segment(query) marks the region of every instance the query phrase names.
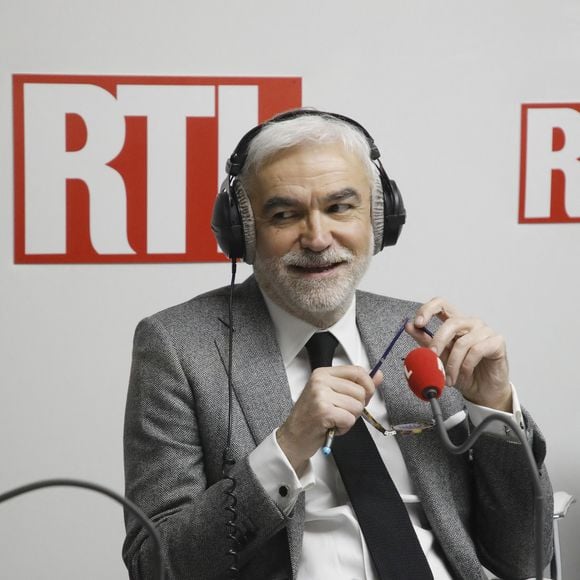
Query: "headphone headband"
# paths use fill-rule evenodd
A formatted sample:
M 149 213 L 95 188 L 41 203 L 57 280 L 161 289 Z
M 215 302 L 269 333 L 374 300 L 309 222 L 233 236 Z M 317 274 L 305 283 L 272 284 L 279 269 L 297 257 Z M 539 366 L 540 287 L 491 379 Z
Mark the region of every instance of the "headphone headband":
M 352 126 L 360 131 L 365 137 L 370 148 L 370 156 L 372 161 L 380 159 L 380 152 L 373 139 L 366 129 L 356 121 L 343 115 L 312 109 L 294 109 L 277 115 L 265 122 L 254 127 L 242 137 L 232 154 L 226 162 L 226 171 L 230 177 L 235 177 L 239 175 L 246 161 L 249 147 L 254 138 L 266 127 L 274 124 L 292 120 L 300 117 L 313 116 L 337 120 Z
M 230 259 L 244 258 L 247 263 L 253 263 L 255 248 L 255 227 L 250 202 L 239 180 L 239 176 L 246 162 L 250 145 L 255 138 L 265 127 L 306 116 L 315 116 L 331 120 L 337 120 L 356 129 L 365 137 L 370 149 L 370 159 L 377 169 L 380 178 L 382 191 L 379 201 L 382 207 L 376 212 L 373 202 L 372 220 L 375 237 L 375 254 L 384 247 L 396 244 L 406 218 L 406 213 L 401 195 L 395 182 L 390 180 L 380 160 L 380 152 L 373 139 L 366 129 L 356 121 L 343 115 L 312 109 L 295 109 L 280 114 L 263 123 L 252 128 L 242 137 L 226 164 L 227 177 L 223 182 L 215 202 L 211 226 L 220 247 Z

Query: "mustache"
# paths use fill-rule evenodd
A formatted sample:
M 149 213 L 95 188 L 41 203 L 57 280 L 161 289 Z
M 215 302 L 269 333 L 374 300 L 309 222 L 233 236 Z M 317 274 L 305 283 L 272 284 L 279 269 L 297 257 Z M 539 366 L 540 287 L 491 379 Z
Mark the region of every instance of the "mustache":
M 353 261 L 355 256 L 352 251 L 345 248 L 329 248 L 321 252 L 314 252 L 308 249 L 300 250 L 293 250 L 284 255 L 281 259 L 284 266 L 290 266 L 306 268 L 318 268 L 330 266 L 339 262 L 348 263 Z

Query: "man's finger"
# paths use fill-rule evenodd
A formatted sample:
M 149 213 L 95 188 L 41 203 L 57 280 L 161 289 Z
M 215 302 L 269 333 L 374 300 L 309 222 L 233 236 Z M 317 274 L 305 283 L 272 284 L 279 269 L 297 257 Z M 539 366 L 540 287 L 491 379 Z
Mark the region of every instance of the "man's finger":
M 453 348 L 455 342 L 464 336 L 484 326 L 483 322 L 479 319 L 473 318 L 467 318 L 453 317 L 445 321 L 437 330 L 434 335 L 430 345 L 439 355 L 447 348 Z
M 453 316 L 459 316 L 459 312 L 443 298 L 439 297 L 435 297 L 430 300 L 417 309 L 413 323 L 418 328 L 422 328 L 427 325 L 433 316 L 437 316 L 440 320 L 445 321 Z
M 454 385 L 460 382 L 460 377 L 470 380 L 474 368 L 485 355 L 485 351 L 478 347 L 488 338 L 494 334 L 491 329 L 482 325 L 465 334 L 456 340 L 450 346 L 450 350 L 445 365 L 447 377 L 450 384 Z

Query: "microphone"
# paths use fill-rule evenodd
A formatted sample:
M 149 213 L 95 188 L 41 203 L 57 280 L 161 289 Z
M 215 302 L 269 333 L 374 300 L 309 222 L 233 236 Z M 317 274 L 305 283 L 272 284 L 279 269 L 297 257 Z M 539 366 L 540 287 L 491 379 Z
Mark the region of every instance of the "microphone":
M 450 439 L 444 424 L 444 420 L 438 399 L 441 395 L 445 384 L 445 370 L 442 362 L 435 352 L 424 346 L 411 351 L 404 360 L 404 371 L 410 388 L 415 395 L 421 399 L 430 402 L 437 430 L 444 446 L 450 453 L 458 455 L 470 450 L 484 431 L 486 426 L 493 421 L 498 421 L 506 424 L 517 437 L 522 445 L 526 455 L 532 478 L 535 506 L 535 572 L 537 580 L 543 580 L 543 568 L 542 555 L 543 549 L 544 509 L 545 501 L 535 460 L 529 443 L 519 427 L 511 417 L 506 417 L 498 413 L 493 413 L 484 419 L 462 445 L 456 446 Z
M 414 394 L 418 397 L 426 401 L 433 397 L 439 398 L 445 386 L 445 371 L 442 362 L 434 351 L 426 347 L 422 347 L 412 350 L 405 359 L 404 366 L 405 373 L 409 386 Z

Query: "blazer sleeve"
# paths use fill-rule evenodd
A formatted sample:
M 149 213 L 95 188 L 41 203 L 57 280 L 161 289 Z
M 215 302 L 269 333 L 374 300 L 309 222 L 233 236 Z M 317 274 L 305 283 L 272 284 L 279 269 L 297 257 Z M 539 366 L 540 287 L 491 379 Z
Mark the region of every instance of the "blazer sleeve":
M 474 445 L 472 466 L 476 503 L 474 517 L 474 531 L 479 557 L 483 565 L 499 577 L 507 580 L 519 578 L 535 577 L 534 494 L 529 467 L 521 444 L 507 438 L 484 434 Z M 530 415 L 523 409 L 528 436 L 540 478 L 542 494 L 545 499 L 543 543 L 544 565 L 548 564 L 552 551 L 552 532 L 553 492 L 544 462 L 546 451 L 545 440 Z
M 227 538 L 231 499 L 226 494 L 232 483 L 226 479 L 208 482 L 206 466 L 207 444 L 195 407 L 195 387 L 185 373 L 170 335 L 160 320 L 153 317 L 141 322 L 136 329 L 125 417 L 124 446 L 126 496 L 140 507 L 152 520 L 160 535 L 169 579 L 226 577 L 228 567 L 234 562 L 227 553 L 231 545 Z M 241 566 L 269 539 L 282 529 L 292 515 L 284 516 L 257 481 L 245 457 L 240 457 L 231 472 L 235 479 L 237 526 L 239 533 L 238 552 Z M 127 534 L 123 549 L 123 556 L 131 578 L 137 580 L 153 578 L 155 557 L 154 544 L 131 513 L 125 513 Z

